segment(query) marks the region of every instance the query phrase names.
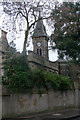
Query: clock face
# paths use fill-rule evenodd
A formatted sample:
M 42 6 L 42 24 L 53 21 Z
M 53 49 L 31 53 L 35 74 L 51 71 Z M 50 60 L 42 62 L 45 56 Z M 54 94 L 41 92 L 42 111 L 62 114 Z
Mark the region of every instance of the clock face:
M 38 41 L 37 46 L 39 46 L 40 48 L 41 45 L 40 41 L 39 43 Z

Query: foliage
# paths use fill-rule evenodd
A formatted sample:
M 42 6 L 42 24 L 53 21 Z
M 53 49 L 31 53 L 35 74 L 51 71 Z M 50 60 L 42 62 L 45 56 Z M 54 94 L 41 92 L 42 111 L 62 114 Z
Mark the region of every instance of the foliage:
M 58 6 L 56 6 L 52 13 L 52 17 L 51 19 L 53 22 L 55 28 L 54 32 L 55 33 L 51 35 L 52 38 L 56 44 L 55 49 L 56 47 L 59 51 L 58 50 L 60 57 L 64 57 L 62 56 L 66 55 L 70 57 L 74 60 L 79 63 L 80 61 L 80 24 L 79 26 L 80 18 L 80 9 L 79 11 L 80 4 L 79 2 L 75 3 L 76 4 L 69 2 L 69 3 L 67 2 L 65 3 L 64 3 Z
M 3 78 L 3 84 L 12 91 L 16 92 L 20 91 L 24 91 L 34 88 L 38 88 L 38 90 L 42 89 L 43 88 L 47 90 L 51 89 L 58 90 L 65 90 L 70 89 L 71 83 L 70 79 L 66 77 L 63 77 L 57 74 L 52 73 L 48 71 L 46 71 L 42 68 L 38 68 L 34 70 L 30 70 L 27 59 L 27 57 L 23 55 L 19 55 L 21 56 L 16 56 L 10 59 L 6 60 L 5 65 L 4 63 L 4 68 L 5 72 Z
M 63 77 L 58 74 L 55 74 L 48 71 L 46 71 L 42 68 L 38 69 L 37 68 L 34 72 L 33 70 L 33 76 L 34 74 L 33 80 L 34 86 L 36 86 L 38 88 L 44 88 L 48 90 L 50 89 L 59 90 L 65 90 L 70 89 L 71 83 L 70 79 L 67 77 Z
M 13 46 L 8 45 L 6 49 L 6 59 L 8 60 L 16 55 L 16 48 L 12 47 Z
M 48 71 L 46 72 L 45 73 L 45 78 L 47 89 L 49 89 L 53 88 L 55 90 L 65 90 L 70 89 L 71 83 L 70 79 L 67 77 L 63 77 L 58 74 L 54 74 Z
M 17 56 L 7 60 L 6 61 L 4 64 L 4 68 L 5 72 L 3 78 L 3 84 L 7 86 L 7 87 L 13 91 L 16 91 L 14 92 L 21 90 L 21 89 L 30 88 L 31 87 L 30 74 L 30 68 L 29 68 L 27 60 L 25 56 L 21 55 L 22 56 Z
M 41 67 L 40 69 L 35 69 L 33 72 L 33 79 L 34 87 L 43 88 L 45 87 L 45 80 L 44 75 L 44 71 Z

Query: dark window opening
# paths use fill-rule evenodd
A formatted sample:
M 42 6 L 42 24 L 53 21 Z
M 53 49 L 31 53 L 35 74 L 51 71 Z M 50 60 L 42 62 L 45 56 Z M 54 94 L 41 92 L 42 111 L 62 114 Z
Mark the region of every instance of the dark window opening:
M 40 28 L 38 28 L 38 31 L 40 31 Z
M 40 47 L 40 56 L 42 56 L 42 49 Z
M 37 54 L 39 54 L 39 49 L 37 49 Z

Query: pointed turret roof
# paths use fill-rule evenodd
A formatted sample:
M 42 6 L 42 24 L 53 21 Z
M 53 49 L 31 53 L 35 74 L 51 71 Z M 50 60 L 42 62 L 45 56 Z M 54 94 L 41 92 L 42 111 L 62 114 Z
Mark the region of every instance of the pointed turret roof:
M 34 32 L 32 37 L 44 37 L 45 36 L 46 38 L 47 35 L 45 27 L 43 23 L 43 20 L 42 20 L 40 14 L 38 19 L 41 19 L 41 20 L 38 21 L 36 25 L 36 29 L 35 27 Z

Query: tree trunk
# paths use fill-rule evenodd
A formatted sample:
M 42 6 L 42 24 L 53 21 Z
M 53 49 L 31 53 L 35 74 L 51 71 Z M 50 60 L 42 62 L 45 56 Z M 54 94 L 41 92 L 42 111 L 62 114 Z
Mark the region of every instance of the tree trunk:
M 28 37 L 29 31 L 29 30 L 28 28 L 25 32 L 25 38 L 23 48 L 23 54 L 26 55 L 26 45 Z

